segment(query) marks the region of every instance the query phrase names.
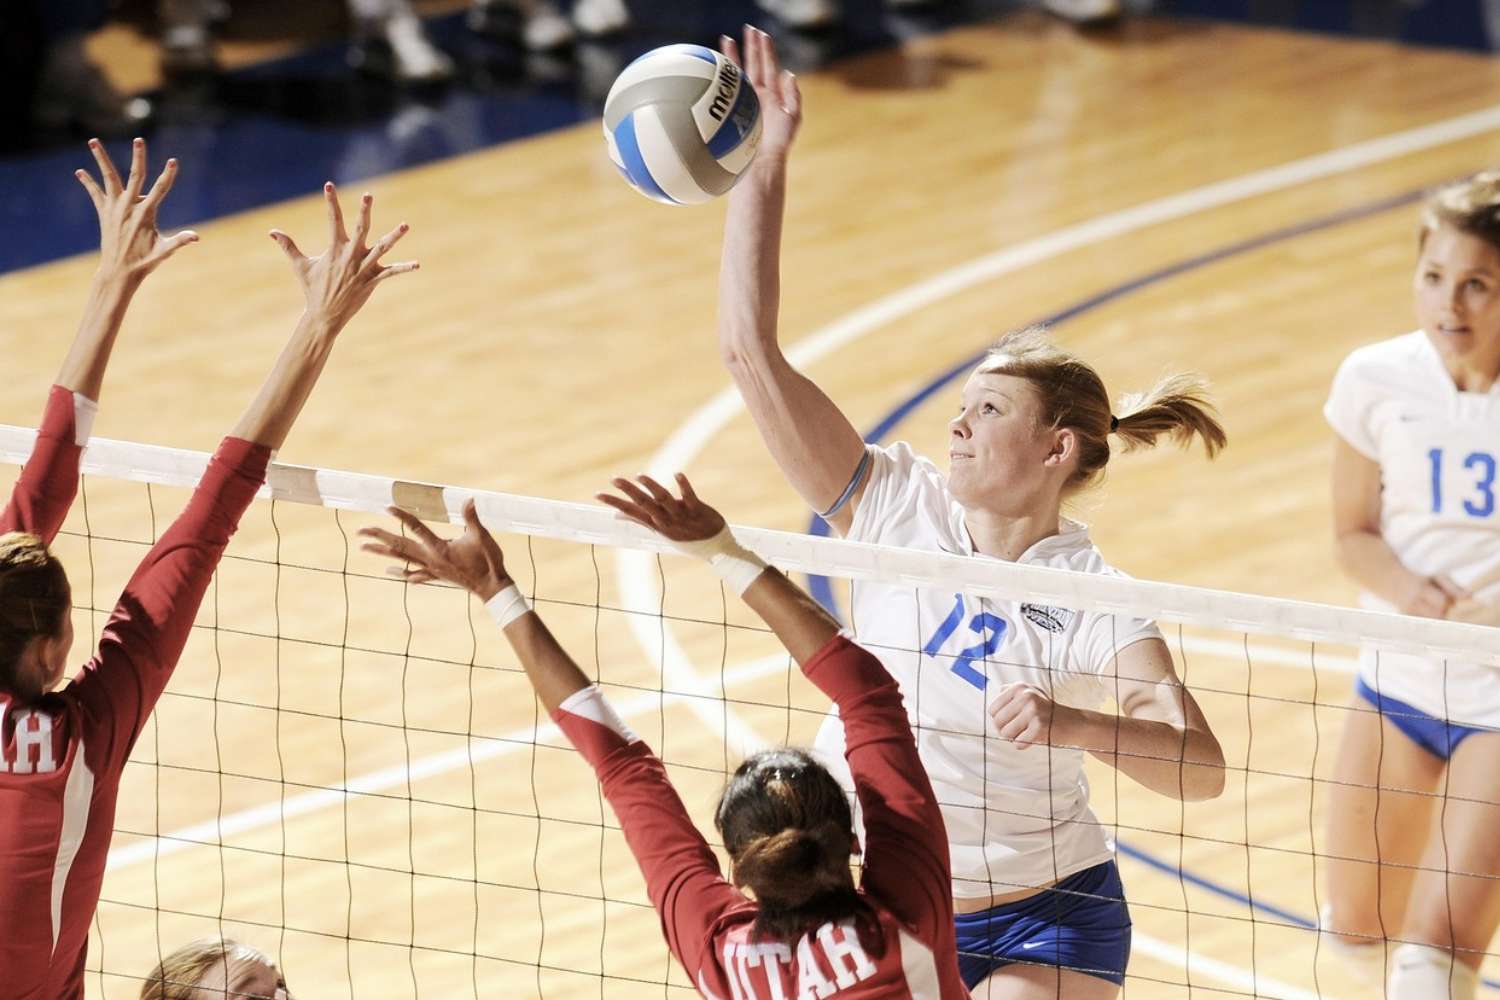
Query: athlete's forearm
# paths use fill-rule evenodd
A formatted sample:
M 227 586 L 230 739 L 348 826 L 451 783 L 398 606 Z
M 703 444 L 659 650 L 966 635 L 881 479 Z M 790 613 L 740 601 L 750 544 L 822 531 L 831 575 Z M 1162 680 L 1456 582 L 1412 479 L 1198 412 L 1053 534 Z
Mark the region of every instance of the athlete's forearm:
M 59 373 L 56 384 L 96 401 L 100 396 L 104 374 L 116 340 L 139 282 L 124 273 L 101 269 L 92 280 L 80 326 Z
M 778 354 L 777 333 L 780 292 L 779 272 L 786 187 L 786 161 L 757 163 L 730 194 L 721 262 L 718 330 L 722 357 L 732 367 L 738 363 L 757 364 L 770 355 Z
M 806 592 L 773 567 L 767 567 L 742 595 L 746 604 L 764 620 L 800 666 L 804 665 L 828 643 L 839 630 L 837 622 Z
M 590 685 L 589 679 L 561 646 L 535 611 L 527 611 L 505 626 L 504 634 L 520 660 L 529 680 L 548 713 L 555 712 L 568 697 Z
M 1192 801 L 1216 798 L 1224 788 L 1224 757 L 1216 738 L 1207 729 L 1177 726 L 1167 722 L 1127 717 L 1059 706 L 1053 744 L 1079 747 L 1155 792 L 1177 799 Z
M 1364 530 L 1348 530 L 1336 537 L 1336 554 L 1340 567 L 1364 589 L 1393 604 L 1400 605 L 1403 594 L 1409 592 L 1419 575 L 1406 568 L 1386 541 L 1377 533 Z

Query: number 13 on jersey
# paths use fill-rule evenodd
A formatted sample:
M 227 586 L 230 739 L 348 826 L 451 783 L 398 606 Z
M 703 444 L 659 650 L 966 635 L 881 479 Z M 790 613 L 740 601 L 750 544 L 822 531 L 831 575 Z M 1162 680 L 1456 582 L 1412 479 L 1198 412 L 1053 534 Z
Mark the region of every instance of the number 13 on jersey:
M 1494 489 L 1497 471 L 1497 463 L 1494 455 L 1475 450 L 1463 458 L 1460 465 L 1472 479 L 1468 481 L 1470 492 L 1462 498 L 1462 510 L 1472 518 L 1487 518 L 1495 512 L 1496 504 Z M 1432 513 L 1441 513 L 1444 501 L 1443 483 L 1445 456 L 1444 448 L 1433 448 L 1428 451 L 1431 475 Z M 1458 461 L 1449 457 L 1448 462 Z

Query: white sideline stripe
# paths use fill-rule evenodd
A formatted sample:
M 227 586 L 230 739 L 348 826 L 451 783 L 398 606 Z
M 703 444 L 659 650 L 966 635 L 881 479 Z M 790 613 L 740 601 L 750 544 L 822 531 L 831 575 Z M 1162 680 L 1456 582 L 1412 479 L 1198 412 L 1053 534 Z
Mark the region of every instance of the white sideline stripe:
M 801 369 L 870 332 L 933 303 L 997 277 L 1083 247 L 1109 240 L 1150 226 L 1500 128 L 1500 107 L 1494 107 L 1212 184 L 1096 218 L 955 267 L 878 300 L 809 335 L 786 351 L 789 362 Z M 647 468 L 660 481 L 685 468 L 743 408 L 737 389 L 731 384 L 692 414 L 654 455 Z M 1236 621 L 1214 594 L 1219 613 L 1209 621 L 1194 616 L 1205 608 L 1186 609 L 1159 590 L 1160 603 L 1151 608 L 1079 601 L 1077 591 L 1060 600 L 1043 583 L 1044 578 L 1013 571 L 1038 569 L 1005 564 L 1018 585 L 1037 601 L 1109 611 L 1133 611 L 1137 616 L 1266 630 L 1252 620 Z M 1489 662 L 1500 663 L 1495 635 L 1485 636 L 1477 626 L 1451 636 L 1454 646 L 1417 637 L 1399 616 L 1386 616 L 1396 647 L 1429 654 L 1437 649 L 1470 657 L 1481 648 Z M 1135 944 L 1155 956 L 1256 991 L 1256 976 L 1229 965 L 1139 935 Z M 656 598 L 649 560 L 634 551 L 617 555 L 617 580 L 627 606 L 649 606 Z M 663 621 L 657 629 L 633 622 L 638 640 L 680 684 L 693 673 Z M 736 528 L 736 534 L 765 558 L 795 569 L 787 552 L 775 553 L 764 545 L 767 540 Z M 1183 645 L 1228 656 L 1235 644 L 1193 639 Z M 1300 614 L 1288 614 L 1286 633 L 1313 640 Z M 960 563 L 981 561 L 943 556 L 955 584 L 968 577 Z M 736 727 L 732 712 L 706 720 L 714 732 Z M 1301 989 L 1277 983 L 1287 1000 L 1319 1000 Z M 1290 654 L 1276 650 L 1275 662 L 1291 662 Z M 1350 621 L 1339 610 L 1335 620 Z M 1200 590 L 1200 601 L 1211 593 Z
M 408 766 L 403 763 L 355 778 L 346 784 L 310 791 L 183 828 L 109 851 L 106 871 L 115 871 L 146 861 L 199 848 L 218 848 L 221 839 L 265 827 L 342 804 L 346 792 L 358 794 L 377 793 L 469 766 L 471 761 L 476 763 L 501 757 L 543 740 L 567 743 L 558 727 L 549 720 L 537 726 L 521 728 L 501 737 L 472 737 L 470 746 L 417 758 Z M 733 684 L 795 668 L 786 653 L 744 663 L 724 672 L 724 683 Z M 662 695 L 650 692 L 613 704 L 623 718 L 658 709 L 663 701 Z M 667 693 L 664 702 L 670 706 L 686 700 L 701 701 L 679 693 Z
M 1248 995 L 1269 1000 L 1335 1000 L 1330 994 L 1313 992 L 1197 953 L 1188 952 L 1181 947 L 1151 937 L 1134 930 L 1132 934 L 1132 951 L 1186 969 L 1190 975 L 1213 979 L 1242 991 Z
M 876 545 L 790 532 L 735 526 L 736 537 L 769 561 L 788 570 L 925 585 L 936 579 L 977 596 L 1034 602 L 1346 646 L 1364 643 L 1384 649 L 1500 665 L 1500 629 L 1298 601 Z M 428 519 L 462 523 L 462 507 L 472 497 L 486 523 L 495 530 L 658 553 L 676 554 L 669 543 L 640 526 L 620 520 L 611 508 L 309 467 L 273 464 L 259 496 L 287 502 L 379 513 L 395 503 Z M 83 473 L 177 487 L 195 487 L 208 462 L 206 453 L 94 438 L 82 460 Z M 626 608 L 654 615 L 658 607 L 649 561 L 622 553 L 619 571 Z M 0 463 L 21 464 L 30 454 L 36 431 L 0 424 Z M 691 456 L 679 431 L 652 463 L 654 471 L 687 467 Z M 676 673 L 683 663 L 669 636 L 659 659 Z M 658 640 L 636 626 L 654 656 Z M 727 406 L 712 403 L 690 421 Z M 624 566 L 636 567 L 627 579 Z

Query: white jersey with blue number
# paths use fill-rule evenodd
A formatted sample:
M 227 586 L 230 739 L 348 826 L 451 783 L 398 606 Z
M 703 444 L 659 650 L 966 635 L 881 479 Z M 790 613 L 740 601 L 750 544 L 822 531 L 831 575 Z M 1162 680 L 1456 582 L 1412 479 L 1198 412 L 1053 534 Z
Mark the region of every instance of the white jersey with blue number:
M 1341 364 L 1323 413 L 1337 434 L 1358 452 L 1380 465 L 1381 473 L 1380 534 L 1406 568 L 1424 576 L 1445 574 L 1468 590 L 1500 575 L 1500 383 L 1488 393 L 1460 392 L 1426 334 L 1419 331 L 1359 348 Z M 1478 664 L 1366 649 L 1361 655 L 1361 675 L 1372 688 L 1433 716 L 1466 725 L 1500 727 L 1500 671 Z M 1474 597 L 1500 603 L 1500 582 L 1480 586 Z M 1394 611 L 1388 601 L 1364 592 L 1360 604 L 1373 610 Z
M 1129 644 L 1161 635 L 1152 621 L 1011 601 L 992 601 L 959 592 L 857 582 L 853 584 L 853 629 L 856 640 L 876 654 L 901 686 L 923 760 L 941 805 L 950 846 L 955 898 L 983 897 L 1051 883 L 1111 858 L 1113 841 L 1090 810 L 1083 751 L 1036 746 L 1023 749 L 998 738 L 985 710 L 1003 684 L 1020 681 L 1040 687 L 1057 703 L 1096 711 L 1112 696 L 1115 654 Z M 962 511 L 939 468 L 900 443 L 888 448 L 871 448 L 871 471 L 848 536 L 852 540 L 959 554 L 975 554 Z M 1036 542 L 1016 562 L 1118 576 L 1091 542 L 1084 525 L 1063 518 L 1060 533 Z M 818 734 L 817 751 L 847 786 L 841 725 L 831 714 Z

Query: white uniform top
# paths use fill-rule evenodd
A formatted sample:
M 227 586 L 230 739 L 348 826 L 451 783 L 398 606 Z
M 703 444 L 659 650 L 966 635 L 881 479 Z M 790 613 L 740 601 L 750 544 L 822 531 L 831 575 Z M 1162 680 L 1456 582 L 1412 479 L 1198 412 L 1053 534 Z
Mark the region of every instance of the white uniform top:
M 1500 574 L 1500 503 L 1496 461 L 1500 461 L 1500 383 L 1486 393 L 1460 392 L 1425 333 L 1419 331 L 1358 348 L 1347 357 L 1337 373 L 1323 414 L 1339 436 L 1358 452 L 1380 465 L 1382 482 L 1380 534 L 1406 568 L 1425 576 L 1446 574 L 1466 589 Z M 1361 656 L 1361 675 L 1370 687 L 1435 717 L 1470 726 L 1500 727 L 1500 671 L 1477 664 L 1365 649 Z M 1362 593 L 1362 606 L 1390 612 L 1394 607 L 1374 594 Z M 1483 587 L 1474 595 L 1482 600 L 1500 601 L 1499 581 Z
M 998 738 L 985 709 L 1003 684 L 1020 681 L 1038 686 L 1059 704 L 1097 710 L 1112 694 L 1113 654 L 1131 643 L 1161 635 L 1152 621 L 1010 601 L 995 601 L 956 592 L 854 582 L 853 598 L 854 638 L 877 655 L 900 684 L 924 762 L 943 812 L 950 847 L 955 898 L 973 898 L 1047 884 L 1112 858 L 1113 842 L 1091 811 L 1082 751 L 1035 746 L 1023 749 Z M 945 477 L 934 464 L 900 443 L 888 448 L 871 448 L 871 469 L 848 536 L 852 540 L 952 553 L 975 554 L 961 507 L 949 491 Z M 1081 524 L 1063 518 L 1060 533 L 1035 542 L 1016 562 L 1113 575 Z M 830 714 L 819 733 L 816 748 L 822 761 L 849 787 L 843 760 L 842 725 Z

